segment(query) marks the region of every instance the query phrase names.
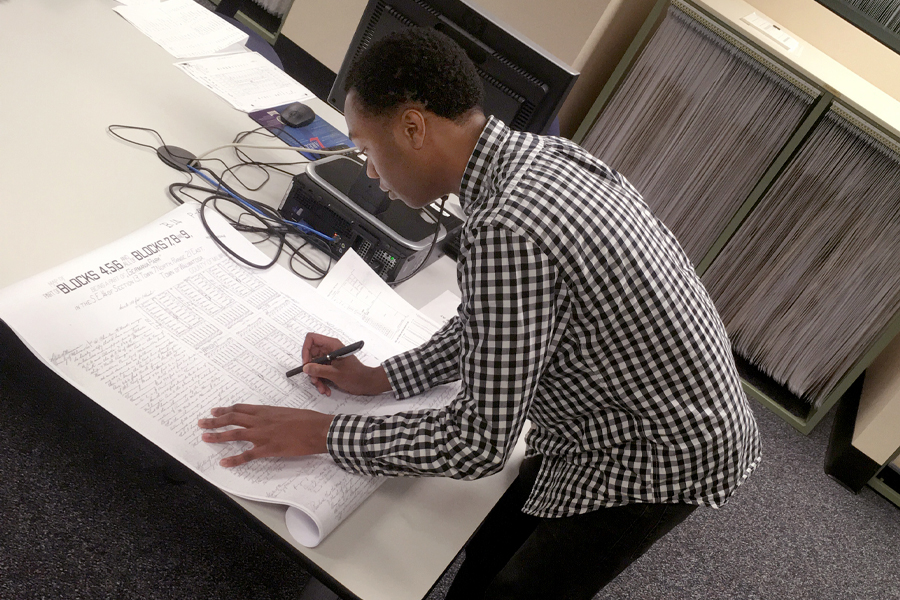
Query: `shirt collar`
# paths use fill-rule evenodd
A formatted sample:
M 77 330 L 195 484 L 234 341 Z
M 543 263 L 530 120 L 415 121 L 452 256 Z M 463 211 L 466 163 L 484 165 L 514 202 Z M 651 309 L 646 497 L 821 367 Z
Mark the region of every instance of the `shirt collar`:
M 489 116 L 486 124 L 477 142 L 469 160 L 461 181 L 459 198 L 461 207 L 467 215 L 471 214 L 485 190 L 489 190 L 492 182 L 493 167 L 497 160 L 499 151 L 508 139 L 511 131 L 503 122 L 493 116 Z

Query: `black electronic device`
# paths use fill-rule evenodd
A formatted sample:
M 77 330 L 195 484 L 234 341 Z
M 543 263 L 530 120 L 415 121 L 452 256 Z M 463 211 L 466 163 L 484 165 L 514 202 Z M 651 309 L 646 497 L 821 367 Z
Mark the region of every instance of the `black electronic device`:
M 284 123 L 292 127 L 304 127 L 312 123 L 315 119 L 315 113 L 312 108 L 305 104 L 300 102 L 294 102 L 285 107 L 281 112 L 280 116 Z
M 439 248 L 431 250 L 438 216 L 437 211 L 430 207 L 419 210 L 410 208 L 401 201 L 392 201 L 379 189 L 377 181 L 367 177 L 364 164 L 355 158 L 344 156 L 332 156 L 310 163 L 305 173 L 295 176 L 279 208 L 280 215 L 289 220 L 303 222 L 326 235 L 337 237 L 330 247 L 330 255 L 339 259 L 350 247 L 388 283 L 401 279 L 414 272 L 429 257 L 436 258 L 441 255 L 438 250 L 450 240 L 456 238 L 462 221 L 447 213 L 442 216 L 436 242 Z
M 391 33 L 412 26 L 433 27 L 455 40 L 473 61 L 483 81 L 485 93 L 484 112 L 497 117 L 515 130 L 539 133 L 547 132 L 578 75 L 562 62 L 506 25 L 483 14 L 462 0 L 369 0 L 328 98 L 328 102 L 343 112 L 346 94 L 344 84 L 348 68 L 360 53 L 376 41 Z
M 168 145 L 164 145 L 157 148 L 157 155 L 165 164 L 177 170 L 189 173 L 192 165 L 197 157 L 192 153 L 180 147 Z
M 349 66 L 364 49 L 390 33 L 411 26 L 433 27 L 449 36 L 462 46 L 477 68 L 485 88 L 484 112 L 502 120 L 515 130 L 546 134 L 578 75 L 563 63 L 507 26 L 483 14 L 463 0 L 369 0 L 328 98 L 331 105 L 343 112 L 346 94 L 344 84 Z M 431 249 L 438 211 L 431 207 L 421 210 L 412 209 L 399 201 L 390 201 L 375 180 L 367 178 L 363 163 L 347 156 L 317 160 L 309 164 L 306 173 L 296 176 L 281 205 L 280 212 L 286 219 L 301 221 L 326 234 L 339 236 L 331 246 L 331 255 L 337 258 L 352 247 L 382 278 L 391 283 L 414 272 L 428 256 L 438 257 Z M 439 249 L 450 255 L 458 253 L 462 221 L 445 212 L 436 242 Z

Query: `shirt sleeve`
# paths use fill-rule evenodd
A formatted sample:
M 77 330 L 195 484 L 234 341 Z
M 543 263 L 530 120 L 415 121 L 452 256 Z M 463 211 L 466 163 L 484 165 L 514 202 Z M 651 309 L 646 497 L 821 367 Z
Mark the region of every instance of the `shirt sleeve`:
M 445 408 L 388 416 L 336 415 L 328 434 L 328 451 L 337 463 L 348 470 L 371 475 L 438 475 L 470 480 L 494 473 L 503 467 L 520 434 L 546 360 L 554 324 L 557 271 L 538 246 L 524 236 L 502 228 L 487 226 L 479 230 L 460 268 L 460 287 L 463 294 L 460 315 L 446 327 L 448 336 L 458 330 L 456 358 L 462 390 Z M 427 352 L 416 354 L 417 350 L 404 356 L 423 360 L 418 369 L 409 361 L 408 370 L 417 373 L 441 372 L 443 361 L 431 363 Z M 395 377 L 394 381 L 410 382 L 401 393 L 416 393 L 420 381 L 428 381 L 431 375 Z
M 459 379 L 459 353 L 461 326 L 459 316 L 454 316 L 426 342 L 417 348 L 390 358 L 382 363 L 393 390 L 399 399 L 404 399 L 421 393 L 433 387 Z

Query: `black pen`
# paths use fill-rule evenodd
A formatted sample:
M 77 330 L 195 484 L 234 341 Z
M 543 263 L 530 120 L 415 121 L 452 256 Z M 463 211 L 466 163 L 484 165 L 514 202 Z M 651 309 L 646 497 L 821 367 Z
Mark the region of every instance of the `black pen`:
M 340 348 L 323 356 L 310 360 L 299 367 L 287 371 L 286 376 L 289 378 L 301 372 L 306 365 L 311 363 L 328 365 L 335 359 L 347 356 L 357 351 L 363 347 L 365 341 L 359 341 Z

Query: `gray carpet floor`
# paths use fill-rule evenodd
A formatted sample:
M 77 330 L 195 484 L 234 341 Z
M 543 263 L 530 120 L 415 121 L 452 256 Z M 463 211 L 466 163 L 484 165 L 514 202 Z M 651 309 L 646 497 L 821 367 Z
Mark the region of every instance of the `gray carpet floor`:
M 900 599 L 900 509 L 866 486 L 860 495 L 851 494 L 824 473 L 823 467 L 834 411 L 807 438 L 765 408 L 755 404 L 763 445 L 763 463 L 721 510 L 700 509 L 600 593 L 595 600 L 706 599 L 777 600 L 879 600 Z

